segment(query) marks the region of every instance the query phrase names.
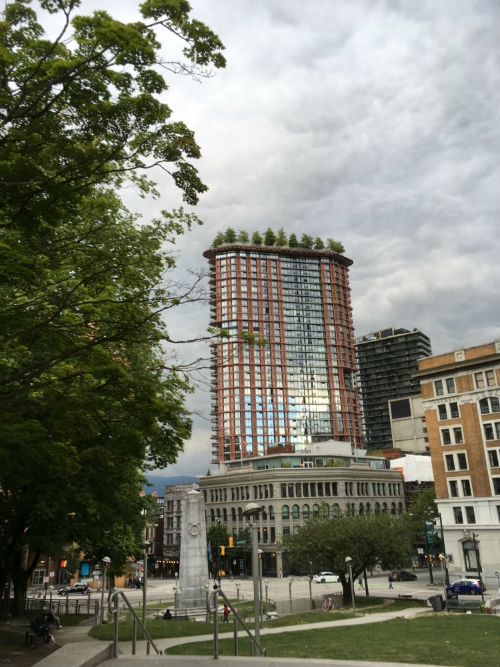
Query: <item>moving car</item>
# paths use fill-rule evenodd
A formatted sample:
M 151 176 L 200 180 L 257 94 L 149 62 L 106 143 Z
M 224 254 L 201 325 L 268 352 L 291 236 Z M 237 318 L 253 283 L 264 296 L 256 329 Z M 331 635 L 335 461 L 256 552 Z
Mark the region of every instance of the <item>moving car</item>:
M 58 590 L 58 595 L 66 595 L 74 593 L 78 593 L 83 595 L 89 593 L 91 589 L 89 588 L 88 584 L 84 583 L 76 583 L 71 586 L 67 586 Z
M 402 570 L 397 572 L 392 573 L 392 577 L 393 581 L 413 581 L 417 580 L 417 576 L 413 573 L 406 571 Z
M 339 577 L 333 573 L 328 571 L 324 571 L 313 577 L 313 580 L 317 583 L 336 583 L 339 581 Z
M 455 594 L 462 594 L 479 595 L 482 591 L 487 590 L 483 582 L 482 587 L 479 579 L 464 578 L 456 581 L 452 583 L 446 587 L 447 595 L 448 593 Z

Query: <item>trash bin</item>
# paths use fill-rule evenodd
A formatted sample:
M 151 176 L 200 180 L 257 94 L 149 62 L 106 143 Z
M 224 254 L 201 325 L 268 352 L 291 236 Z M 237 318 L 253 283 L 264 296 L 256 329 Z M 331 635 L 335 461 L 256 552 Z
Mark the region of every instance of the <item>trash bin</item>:
M 428 598 L 429 605 L 433 607 L 433 611 L 438 612 L 443 610 L 444 608 L 444 601 L 442 596 L 440 595 L 436 595 Z

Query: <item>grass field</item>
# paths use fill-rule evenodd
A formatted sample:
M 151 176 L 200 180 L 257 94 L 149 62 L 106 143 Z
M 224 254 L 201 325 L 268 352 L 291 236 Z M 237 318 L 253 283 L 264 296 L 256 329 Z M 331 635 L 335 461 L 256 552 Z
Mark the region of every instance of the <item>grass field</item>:
M 176 637 L 186 637 L 213 633 L 213 623 L 186 621 L 166 621 L 162 619 L 147 619 L 147 630 L 153 639 Z M 300 614 L 284 615 L 272 620 L 264 621 L 264 627 L 284 627 L 292 625 L 299 625 L 305 623 L 314 623 L 352 618 L 352 614 L 349 608 L 343 611 L 337 610 L 331 612 L 313 611 Z M 421 607 L 421 603 L 415 601 L 395 600 L 385 600 L 381 598 L 367 598 L 359 611 L 363 613 L 379 613 L 383 611 L 396 611 L 414 606 Z M 113 640 L 113 625 L 105 624 L 91 629 L 90 634 L 93 638 L 103 640 Z M 132 620 L 125 620 L 119 624 L 119 641 L 132 641 Z M 232 632 L 232 623 L 225 625 L 219 623 L 219 633 Z M 137 637 L 142 633 L 137 626 Z M 253 628 L 253 623 L 248 623 L 248 627 Z
M 416 663 L 424 663 L 457 667 L 497 667 L 499 663 L 499 619 L 493 616 L 468 614 L 435 614 L 410 620 L 398 619 L 376 624 L 301 631 L 286 632 L 276 635 L 261 636 L 262 643 L 271 657 L 293 657 L 354 660 L 369 660 Z M 168 654 L 185 655 L 212 655 L 213 647 L 211 642 L 178 645 L 168 650 Z M 233 655 L 233 639 L 220 639 L 219 644 L 220 655 Z M 240 655 L 249 655 L 248 641 L 240 640 Z

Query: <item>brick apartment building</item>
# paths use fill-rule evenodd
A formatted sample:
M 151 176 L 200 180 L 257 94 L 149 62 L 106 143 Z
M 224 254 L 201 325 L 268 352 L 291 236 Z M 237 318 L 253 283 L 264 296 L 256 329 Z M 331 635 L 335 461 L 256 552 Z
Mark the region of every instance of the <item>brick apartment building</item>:
M 476 575 L 480 566 L 487 582 L 500 567 L 500 341 L 485 344 L 419 360 L 419 371 L 413 376 L 420 380 L 436 491 L 437 505 L 443 525 L 447 553 L 451 556 L 450 571 L 470 576 Z

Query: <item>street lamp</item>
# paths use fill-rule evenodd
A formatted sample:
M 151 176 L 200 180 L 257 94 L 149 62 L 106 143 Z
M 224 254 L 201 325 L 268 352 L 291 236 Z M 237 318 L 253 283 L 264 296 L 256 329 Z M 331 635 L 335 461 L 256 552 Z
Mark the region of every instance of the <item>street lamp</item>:
M 353 614 L 356 614 L 355 601 L 354 585 L 352 571 L 352 558 L 348 556 L 346 557 L 345 558 L 345 562 L 348 566 L 349 570 L 349 576 L 351 592 L 352 602 Z
M 266 578 L 264 581 L 265 585 L 265 593 L 266 605 L 270 604 L 269 603 L 268 592 L 269 579 Z
M 143 602 L 142 619 L 143 627 L 146 628 L 146 610 L 147 588 L 147 555 L 150 542 L 145 540 L 141 543 L 141 547 L 143 550 L 144 566 L 143 589 Z
M 252 518 L 251 528 L 252 530 L 252 571 L 253 577 L 254 599 L 255 634 L 255 640 L 259 648 L 260 646 L 260 633 L 259 614 L 260 610 L 259 593 L 259 569 L 258 546 L 257 520 L 260 512 L 260 506 L 253 502 L 249 502 L 243 509 L 243 515 L 249 519 Z
M 106 581 L 106 576 L 107 566 L 108 568 L 112 560 L 106 556 L 101 559 L 103 570 L 103 578 L 101 596 L 100 622 L 102 624 L 104 621 L 104 593 Z
M 239 616 L 240 608 L 239 604 L 240 596 L 240 588 L 241 584 L 238 582 L 236 582 L 235 587 L 236 585 L 237 593 L 237 610 Z

